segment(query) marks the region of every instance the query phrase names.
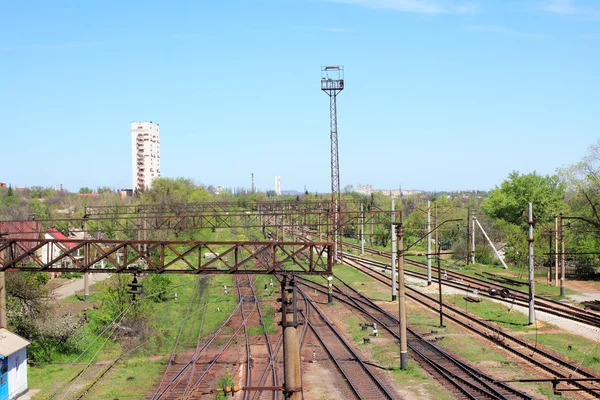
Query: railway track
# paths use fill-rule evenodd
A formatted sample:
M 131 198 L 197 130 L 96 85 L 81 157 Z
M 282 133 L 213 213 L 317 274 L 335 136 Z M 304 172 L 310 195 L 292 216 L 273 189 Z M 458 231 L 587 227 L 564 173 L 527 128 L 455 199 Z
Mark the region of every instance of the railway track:
M 236 283 L 239 299 L 238 305 L 228 318 L 202 345 L 199 339 L 195 352 L 185 361 L 167 371 L 167 377 L 150 398 L 154 400 L 165 399 L 177 399 L 184 398 L 189 399 L 200 398 L 215 391 L 216 374 L 211 370 L 223 358 L 230 346 L 238 336 L 246 336 L 245 344 L 246 348 L 246 382 L 250 381 L 250 371 L 248 355 L 250 354 L 249 345 L 247 338 L 247 325 L 255 323 L 258 316 L 256 303 L 253 292 L 253 284 L 248 275 L 235 276 L 239 279 Z M 239 361 L 235 355 L 233 362 Z
M 547 378 L 589 378 L 600 379 L 595 372 L 588 370 L 569 360 L 564 359 L 544 349 L 540 345 L 513 336 L 497 325 L 490 322 L 481 320 L 476 317 L 449 304 L 444 301 L 444 315 L 447 320 L 451 320 L 455 323 L 489 341 L 491 345 L 500 347 L 543 371 Z M 439 304 L 438 300 L 407 286 L 406 291 L 407 297 L 420 304 L 437 312 L 439 311 Z M 346 260 L 349 265 L 391 288 L 391 278 L 386 274 L 354 261 Z M 572 382 L 570 389 L 574 388 L 593 398 L 600 398 L 600 385 L 595 382 Z
M 446 269 L 445 272 L 446 276 L 442 284 L 464 290 L 477 291 L 479 295 L 497 299 L 509 303 L 514 303 L 521 306 L 528 307 L 529 296 L 528 292 L 487 280 L 474 277 L 454 271 Z M 600 327 L 600 314 L 583 309 L 573 305 L 560 302 L 536 295 L 534 300 L 536 310 L 545 312 L 550 314 L 596 327 Z M 421 270 L 427 270 L 427 264 L 405 258 L 405 263 Z M 420 279 L 427 280 L 427 274 L 406 269 L 405 272 L 407 276 L 412 276 Z M 369 249 L 365 247 L 365 252 L 374 255 L 391 259 L 390 255 L 380 251 Z M 383 262 L 372 260 L 368 260 L 373 266 L 377 266 L 383 268 L 391 268 Z M 344 258 L 365 261 L 365 259 L 351 254 L 345 253 Z M 360 246 L 348 243 L 344 246 L 360 250 Z M 433 267 L 432 278 L 437 279 L 437 272 Z M 500 295 L 504 290 L 508 291 L 509 295 L 504 297 Z
M 309 296 L 304 291 L 298 290 L 305 302 L 315 314 L 309 318 L 305 318 L 305 322 L 316 336 L 331 359 L 351 389 L 357 399 L 371 400 L 388 399 L 392 400 L 399 398 L 383 382 L 367 365 L 333 325 L 332 323 Z
M 495 382 L 494 378 L 459 360 L 432 343 L 424 339 L 416 332 L 408 327 L 408 345 L 421 365 L 442 383 L 459 399 L 532 399 L 534 398 L 505 384 Z M 334 285 L 334 297 L 352 309 L 358 310 L 368 320 L 372 321 L 385 330 L 396 339 L 400 340 L 398 329 L 399 323 L 397 318 L 374 303 L 369 299 L 337 277 L 342 286 Z M 302 285 L 326 295 L 327 291 L 326 287 L 305 279 L 301 279 Z

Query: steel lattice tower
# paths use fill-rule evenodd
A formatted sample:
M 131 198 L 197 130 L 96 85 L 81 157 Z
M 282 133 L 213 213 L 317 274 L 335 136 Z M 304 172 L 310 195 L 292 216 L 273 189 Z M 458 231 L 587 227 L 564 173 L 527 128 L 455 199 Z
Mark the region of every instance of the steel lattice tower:
M 343 66 L 325 66 L 321 68 L 321 90 L 325 92 L 330 98 L 330 131 L 331 153 L 331 165 L 332 221 L 333 231 L 335 232 L 333 243 L 334 259 L 338 260 L 338 250 L 340 255 L 342 250 L 341 221 L 340 217 L 341 205 L 340 177 L 339 168 L 338 136 L 337 125 L 337 117 L 336 100 L 337 96 L 344 88 L 344 71 Z

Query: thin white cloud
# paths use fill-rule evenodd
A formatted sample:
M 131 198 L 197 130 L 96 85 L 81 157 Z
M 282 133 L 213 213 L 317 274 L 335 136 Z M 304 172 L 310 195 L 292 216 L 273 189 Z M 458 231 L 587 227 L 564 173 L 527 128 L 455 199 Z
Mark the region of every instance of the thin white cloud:
M 51 44 L 37 44 L 30 47 L 39 49 L 60 50 L 65 49 L 69 49 L 89 47 L 93 47 L 98 45 L 100 43 L 94 42 L 83 42 L 79 43 L 73 43 Z
M 472 31 L 485 32 L 503 35 L 534 39 L 542 39 L 544 36 L 538 34 L 534 34 L 521 31 L 497 25 L 473 25 L 471 26 L 467 26 L 467 29 Z
M 463 14 L 477 12 L 479 8 L 477 4 L 472 2 L 463 2 L 452 0 L 326 0 L 332 2 L 353 4 L 371 8 L 386 9 L 405 12 L 409 12 L 431 14 L 444 14 L 448 13 Z
M 586 7 L 581 5 L 573 0 L 547 0 L 543 3 L 542 3 L 540 8 L 544 11 L 551 13 L 575 16 L 587 18 L 594 18 L 592 19 L 600 18 L 600 9 L 598 8 Z

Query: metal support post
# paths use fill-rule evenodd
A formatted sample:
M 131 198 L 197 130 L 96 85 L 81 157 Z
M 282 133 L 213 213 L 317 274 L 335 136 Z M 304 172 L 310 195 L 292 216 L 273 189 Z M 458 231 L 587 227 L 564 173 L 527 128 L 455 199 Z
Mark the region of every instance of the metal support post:
M 466 244 L 467 242 L 466 261 L 466 265 L 469 265 L 470 257 L 470 248 L 471 234 L 470 221 L 471 213 L 471 209 L 469 206 L 467 209 L 467 237 Z
M 561 249 L 561 267 L 560 290 L 560 297 L 565 295 L 564 283 L 565 279 L 565 269 L 566 271 L 565 262 L 565 251 L 564 228 L 564 215 L 562 212 L 560 215 L 560 221 L 561 229 L 560 233 Z
M 399 221 L 396 225 L 398 237 L 398 274 L 399 282 L 398 286 L 399 294 L 399 318 L 400 322 L 399 325 L 400 347 L 400 366 L 401 370 L 405 370 L 407 367 L 407 337 L 406 316 L 405 293 L 404 264 L 404 245 L 403 241 L 404 235 L 404 231 L 402 225 L 402 213 L 401 211 Z
M 437 254 L 436 258 L 437 258 L 438 281 L 439 303 L 439 308 L 440 328 L 444 328 L 443 319 L 443 308 L 442 285 L 441 262 L 441 254 L 440 249 L 441 251 L 439 244 L 437 244 Z
M 364 207 L 363 203 L 360 204 L 361 214 L 361 255 L 364 255 L 364 243 L 365 245 L 364 236 L 364 218 L 365 220 L 364 211 Z
M 301 379 L 301 370 L 299 344 L 299 339 L 297 330 L 298 322 L 298 316 L 296 300 L 296 291 L 294 279 L 285 276 L 281 283 L 282 293 L 282 316 L 283 338 L 284 379 L 284 391 L 285 399 L 298 400 L 302 400 Z
M 432 272 L 431 249 L 431 204 L 429 200 L 427 202 L 427 286 L 430 286 L 432 283 Z
M 471 218 L 472 227 L 471 232 L 471 263 L 473 264 L 475 263 L 476 249 L 476 233 L 475 226 L 476 220 L 474 215 L 472 215 Z
M 558 217 L 555 217 L 554 244 L 555 244 L 554 265 L 555 269 L 554 274 L 555 272 L 555 286 L 559 286 L 559 272 L 558 265 L 559 267 L 558 248 L 559 238 L 558 227 Z
M 5 272 L 0 272 L 0 328 L 7 328 L 7 323 L 6 302 L 6 297 L 5 276 Z
M 333 276 L 329 276 L 327 277 L 328 285 L 328 304 L 331 304 L 332 302 L 332 284 Z
M 393 302 L 397 299 L 397 288 L 396 265 L 396 260 L 397 256 L 396 251 L 396 233 L 394 228 L 395 216 L 395 203 L 392 198 L 391 205 L 391 231 L 392 235 L 391 242 L 391 264 L 392 286 L 392 291 L 391 296 Z
M 84 272 L 84 301 L 86 302 L 88 301 L 90 296 L 89 293 L 89 272 Z M 86 265 L 89 265 L 90 258 L 89 249 L 89 244 L 84 245 L 84 258 Z M 85 240 L 87 236 L 88 227 L 87 226 L 87 220 L 85 220 L 84 223 L 84 230 L 83 235 Z
M 528 203 L 528 214 L 529 234 L 528 238 L 529 244 L 529 325 L 533 325 L 535 322 L 534 292 L 535 285 L 534 274 L 534 224 L 532 207 L 532 203 Z

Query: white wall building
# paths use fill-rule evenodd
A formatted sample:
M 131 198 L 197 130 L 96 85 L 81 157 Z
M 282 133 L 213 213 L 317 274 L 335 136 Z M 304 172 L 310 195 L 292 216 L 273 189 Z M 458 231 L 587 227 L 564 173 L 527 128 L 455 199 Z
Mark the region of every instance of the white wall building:
M 151 188 L 154 179 L 160 177 L 160 148 L 159 125 L 151 122 L 131 122 L 131 129 L 132 151 L 132 189 L 139 189 Z
M 8 399 L 12 400 L 17 398 L 28 391 L 27 366 L 27 352 L 26 348 L 30 342 L 19 336 L 3 328 L 0 331 L 0 399 Z
M 280 176 L 275 176 L 275 191 L 277 196 L 281 196 L 282 195 L 281 188 Z

